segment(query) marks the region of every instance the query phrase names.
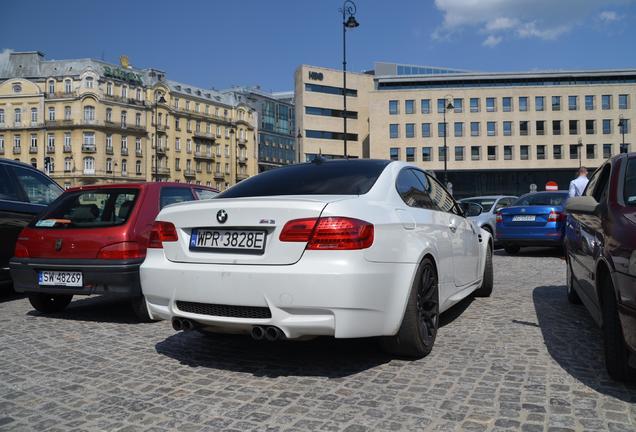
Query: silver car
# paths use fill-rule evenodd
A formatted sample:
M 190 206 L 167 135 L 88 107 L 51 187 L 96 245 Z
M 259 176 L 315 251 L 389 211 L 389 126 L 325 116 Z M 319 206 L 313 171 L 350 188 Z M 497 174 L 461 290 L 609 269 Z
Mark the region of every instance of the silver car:
M 469 217 L 472 221 L 482 228 L 488 231 L 492 235 L 494 240 L 496 241 L 496 212 L 500 209 L 509 206 L 519 198 L 515 196 L 494 195 L 492 196 L 481 196 L 462 199 L 460 202 L 469 202 L 479 204 L 483 209 L 481 214 L 473 217 Z

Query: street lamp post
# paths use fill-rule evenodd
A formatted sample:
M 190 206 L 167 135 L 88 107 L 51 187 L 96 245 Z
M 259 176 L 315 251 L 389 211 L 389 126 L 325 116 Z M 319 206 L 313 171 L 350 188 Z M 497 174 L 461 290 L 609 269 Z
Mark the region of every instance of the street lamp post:
M 158 144 L 159 146 L 158 137 L 158 104 L 167 102 L 163 96 L 164 95 L 159 94 L 159 98 L 155 96 L 155 161 L 154 159 L 155 164 L 154 169 L 155 181 L 159 181 L 158 174 Z
M 621 153 L 623 152 L 627 152 L 625 148 L 625 131 L 626 127 L 625 126 L 625 120 L 623 116 L 624 115 L 620 115 L 618 125 L 621 131 L 622 137 L 622 142 L 621 147 L 619 152 Z
M 235 160 L 234 167 L 235 169 L 234 184 L 238 184 L 238 146 L 237 142 L 238 142 L 236 135 L 235 127 L 231 127 L 230 130 L 230 135 L 234 137 L 234 146 Z
M 444 185 L 446 188 L 448 184 L 447 167 L 448 154 L 447 141 L 447 131 L 446 112 L 454 109 L 452 102 L 452 98 L 449 100 L 446 96 L 444 101 L 443 120 L 443 128 L 444 160 Z M 448 104 L 446 104 L 446 100 L 448 100 Z
M 577 149 L 579 164 L 579 168 L 581 168 L 582 164 L 581 160 L 582 158 L 581 154 L 583 145 L 582 140 L 583 139 L 579 138 L 577 144 Z
M 355 3 L 350 0 L 345 0 L 342 7 L 339 11 L 342 13 L 343 33 L 343 104 L 344 112 L 343 110 L 344 128 L 344 159 L 348 158 L 347 145 L 347 113 L 346 94 L 347 90 L 346 77 L 346 32 L 347 28 L 353 29 L 359 26 L 359 25 L 354 16 L 357 10 Z
M 296 136 L 297 140 L 296 142 L 297 150 L 297 159 L 296 163 L 301 163 L 301 147 L 300 149 L 301 140 L 303 137 L 302 133 L 301 132 L 299 128 Z

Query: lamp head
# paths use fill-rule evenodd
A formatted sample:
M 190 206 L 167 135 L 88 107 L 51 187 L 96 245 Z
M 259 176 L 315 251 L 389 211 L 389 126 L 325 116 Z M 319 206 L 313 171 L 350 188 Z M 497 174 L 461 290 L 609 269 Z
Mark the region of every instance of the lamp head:
M 344 24 L 345 27 L 350 28 L 355 28 L 359 26 L 359 23 L 358 23 L 353 15 L 350 15 L 347 20 Z

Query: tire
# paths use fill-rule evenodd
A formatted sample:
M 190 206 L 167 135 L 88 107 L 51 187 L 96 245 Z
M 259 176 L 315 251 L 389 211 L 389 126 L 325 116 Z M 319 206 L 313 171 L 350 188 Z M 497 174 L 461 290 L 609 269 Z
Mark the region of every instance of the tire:
M 489 245 L 486 255 L 486 259 L 482 282 L 481 287 L 474 291 L 474 297 L 490 297 L 492 293 L 493 289 L 494 281 L 493 273 L 492 254 L 492 249 Z
M 151 317 L 146 304 L 145 298 L 142 294 L 141 296 L 135 297 L 131 300 L 131 305 L 136 316 L 139 322 L 152 322 L 156 321 Z
M 74 295 L 57 294 L 33 293 L 28 295 L 29 301 L 34 308 L 39 312 L 45 314 L 61 312 L 68 306 Z
M 514 255 L 518 253 L 520 250 L 520 246 L 516 245 L 505 245 L 504 248 L 505 252 L 510 255 Z
M 434 344 L 439 324 L 439 292 L 437 272 L 432 260 L 426 257 L 419 266 L 413 286 L 410 291 L 408 301 L 401 325 L 396 335 L 382 338 L 381 343 L 383 349 L 393 355 L 412 358 L 422 358 L 430 353 Z
M 567 257 L 567 250 L 566 252 L 566 280 L 567 294 L 567 298 L 570 304 L 581 304 L 580 298 L 574 287 L 573 275 L 569 261 Z
M 614 288 L 609 275 L 605 274 L 599 282 L 603 323 L 602 329 L 604 342 L 604 351 L 606 366 L 609 375 L 614 379 L 618 381 L 633 381 L 636 377 L 636 369 L 629 366 L 629 352 L 625 342 L 618 314 L 614 292 Z

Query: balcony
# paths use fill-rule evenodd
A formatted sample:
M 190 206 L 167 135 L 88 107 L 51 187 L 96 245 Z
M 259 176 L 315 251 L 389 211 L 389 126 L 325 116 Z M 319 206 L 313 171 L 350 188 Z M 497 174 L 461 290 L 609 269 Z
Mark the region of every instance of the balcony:
M 20 129 L 38 129 L 44 126 L 44 123 L 33 123 L 19 122 L 15 122 L 11 125 L 6 123 L 0 123 L 0 130 L 7 129 L 11 130 Z
M 13 154 L 16 155 L 21 153 L 21 146 L 14 146 L 13 149 Z
M 96 146 L 93 144 L 83 144 L 82 147 L 82 152 L 85 153 L 95 153 L 96 151 Z
M 70 145 L 64 145 L 63 148 L 63 152 L 66 153 L 72 153 L 72 146 Z
M 127 147 L 122 147 L 121 150 L 121 155 L 124 156 L 128 156 L 129 152 Z
M 168 149 L 169 148 L 165 145 L 160 145 L 156 147 L 156 150 L 157 154 L 161 155 L 165 155 Z
M 193 137 L 209 140 L 215 140 L 215 138 L 214 134 L 200 131 L 195 131 L 193 135 L 195 136 Z
M 152 125 L 152 126 L 154 129 L 155 127 L 158 132 L 165 133 L 169 127 L 169 126 L 165 124 L 161 124 L 155 123 L 153 120 Z
M 214 160 L 214 157 L 212 153 L 213 152 L 208 152 L 196 151 L 194 153 L 194 157 L 198 159 Z
M 101 97 L 105 100 L 122 103 L 131 105 L 144 106 L 146 105 L 144 100 L 139 100 L 135 98 L 132 98 L 105 94 Z
M 135 151 L 135 155 L 138 157 L 144 156 L 143 155 L 142 149 L 137 149 Z
M 4 155 L 5 152 L 4 147 L 0 147 L 0 155 Z
M 170 168 L 164 167 L 158 167 L 157 170 L 157 174 L 160 175 L 165 176 L 169 176 L 170 174 Z M 153 166 L 153 175 L 155 171 L 154 167 Z
M 111 146 L 107 146 L 105 149 L 106 154 L 109 155 L 113 155 L 114 153 L 113 147 Z
M 47 154 L 51 154 L 55 153 L 55 146 L 53 145 L 47 145 L 46 152 Z
M 238 159 L 238 163 L 243 165 L 247 164 L 247 160 L 248 158 L 244 156 L 239 156 Z
M 57 128 L 65 128 L 71 126 L 74 124 L 73 120 L 69 119 L 64 119 L 66 120 L 48 120 L 45 122 L 45 126 L 52 129 Z
M 214 173 L 214 178 L 217 180 L 224 180 L 224 175 L 221 171 L 217 171 L 215 172 Z
M 29 153 L 32 154 L 37 154 L 38 149 L 36 148 L 38 147 L 31 146 L 29 149 Z
M 249 178 L 249 175 L 244 173 L 238 173 L 237 176 L 237 181 L 245 180 L 245 179 Z
M 46 93 L 45 95 L 47 99 L 53 99 L 68 98 L 72 98 L 77 96 L 77 91 L 72 91 L 68 92 L 62 92 Z
M 186 168 L 184 171 L 184 176 L 187 177 L 195 177 L 196 175 L 195 170 L 194 170 L 190 168 Z
M 237 141 L 238 145 L 241 146 L 246 146 L 247 143 L 247 139 L 243 138 L 239 138 Z

